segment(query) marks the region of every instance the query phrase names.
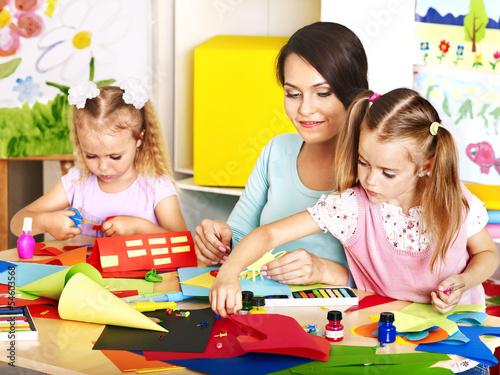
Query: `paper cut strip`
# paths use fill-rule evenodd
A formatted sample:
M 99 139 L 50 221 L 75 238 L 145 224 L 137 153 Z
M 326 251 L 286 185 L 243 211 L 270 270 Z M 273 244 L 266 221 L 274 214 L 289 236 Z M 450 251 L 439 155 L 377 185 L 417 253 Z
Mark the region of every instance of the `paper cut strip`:
M 176 232 L 139 235 L 97 238 L 94 245 L 94 248 L 88 260 L 88 262 L 98 269 L 105 278 L 105 273 L 131 271 L 148 271 L 155 267 L 159 271 L 169 271 L 174 270 L 180 267 L 195 267 L 197 263 L 194 247 L 194 243 L 190 232 Z
M 64 319 L 88 322 L 93 323 L 106 324 L 164 332 L 167 332 L 166 329 L 160 326 L 122 300 L 117 297 L 81 273 L 78 273 L 69 279 L 59 299 L 58 310 L 60 316 Z

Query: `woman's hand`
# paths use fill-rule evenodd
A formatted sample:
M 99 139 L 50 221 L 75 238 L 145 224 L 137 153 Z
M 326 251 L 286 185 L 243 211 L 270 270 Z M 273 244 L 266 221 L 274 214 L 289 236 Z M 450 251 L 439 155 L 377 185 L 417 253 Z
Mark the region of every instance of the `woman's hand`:
M 464 282 L 463 278 L 459 275 L 451 275 L 444 280 L 439 284 L 437 292 L 431 292 L 432 305 L 435 311 L 439 312 L 443 314 L 448 312 L 456 306 L 457 306 L 464 292 L 468 289 Z M 452 290 L 455 286 L 456 290 Z
M 195 229 L 196 234 L 194 238 L 195 250 L 198 260 L 207 265 L 212 265 L 220 263 L 224 263 L 231 249 L 230 246 L 232 234 L 232 230 L 228 224 L 222 221 L 216 220 L 204 219 Z
M 308 285 L 317 283 L 321 283 L 331 285 L 347 285 L 349 278 L 348 269 L 344 266 L 324 258 L 319 257 L 303 249 L 298 249 L 294 251 L 286 253 L 285 255 L 263 266 L 261 274 L 269 279 L 288 284 L 297 284 Z
M 242 296 L 239 278 L 239 274 L 233 275 L 229 272 L 226 273 L 222 266 L 216 278 L 209 291 L 209 298 L 212 310 L 223 318 L 236 313 L 242 309 Z

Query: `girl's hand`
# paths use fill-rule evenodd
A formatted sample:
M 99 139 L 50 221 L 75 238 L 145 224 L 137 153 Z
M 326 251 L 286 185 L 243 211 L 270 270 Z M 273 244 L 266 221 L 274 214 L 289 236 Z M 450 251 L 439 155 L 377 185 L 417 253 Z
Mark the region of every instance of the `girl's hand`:
M 277 259 L 263 266 L 262 269 L 261 274 L 269 279 L 286 284 L 299 284 L 306 285 L 319 283 L 323 280 L 322 263 L 320 258 L 308 252 L 304 249 L 298 249 L 292 252 L 289 252 Z
M 231 249 L 230 244 L 232 236 L 232 231 L 229 225 L 222 221 L 216 220 L 204 219 L 195 229 L 196 234 L 194 238 L 195 250 L 198 260 L 207 265 L 212 265 L 220 263 L 224 263 Z
M 80 227 L 74 227 L 75 223 L 70 217 L 75 215 L 74 210 L 61 210 L 39 214 L 37 218 L 40 227 L 45 227 L 48 234 L 49 234 L 57 240 L 67 240 L 72 238 L 81 233 Z
M 239 279 L 239 275 L 231 276 L 226 275 L 222 269 L 221 269 L 210 289 L 209 294 L 209 298 L 212 310 L 223 318 L 225 318 L 237 312 L 242 309 L 242 297 Z
M 101 229 L 107 237 L 116 236 L 121 236 L 134 235 L 141 231 L 136 230 L 136 225 L 146 219 L 144 219 L 131 216 L 121 215 L 107 220 L 102 224 Z
M 466 285 L 453 291 L 447 289 L 449 288 L 458 287 L 465 284 L 463 278 L 459 275 L 451 275 L 444 280 L 440 283 L 436 292 L 431 292 L 432 304 L 434 310 L 443 314 L 449 312 L 453 307 L 457 306 L 464 292 L 468 289 Z

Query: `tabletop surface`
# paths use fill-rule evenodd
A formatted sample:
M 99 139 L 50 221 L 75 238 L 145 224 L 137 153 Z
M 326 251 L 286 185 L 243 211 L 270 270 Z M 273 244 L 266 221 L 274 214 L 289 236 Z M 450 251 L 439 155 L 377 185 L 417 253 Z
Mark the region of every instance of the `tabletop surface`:
M 15 349 L 15 367 L 23 367 L 51 374 L 87 374 L 104 375 L 123 374 L 100 350 L 92 350 L 93 344 L 99 337 L 105 326 L 100 324 L 87 323 L 63 320 L 34 318 L 39 334 L 39 341 L 17 341 Z M 350 327 L 372 323 L 368 316 L 376 316 L 385 311 L 399 311 L 410 303 L 402 300 L 351 312 L 343 313 L 344 339 L 339 343 L 332 343 L 332 345 L 353 345 L 373 347 L 379 345 L 378 339 L 356 336 L 349 331 Z M 267 312 L 291 316 L 296 319 L 298 323 L 306 325 L 315 324 L 319 325 L 319 333 L 324 334 L 324 327 L 328 322 L 326 318 L 327 311 L 319 307 L 266 307 Z M 154 285 L 154 292 L 164 292 L 181 291 L 176 272 L 162 273 L 163 281 Z M 415 345 L 405 345 L 389 344 L 384 348 L 377 349 L 377 353 L 410 353 L 414 351 Z M 179 302 L 178 306 L 182 309 L 192 310 L 207 307 L 208 303 L 195 298 Z M 61 248 L 66 245 L 74 245 L 92 242 L 89 238 L 80 236 L 69 241 L 63 242 L 47 242 L 48 245 Z M 0 259 L 8 261 L 19 261 L 16 248 L 0 252 Z M 0 342 L 0 361 L 9 362 L 6 356 L 9 346 L 9 342 Z M 154 374 L 193 374 L 198 373 L 187 369 L 171 371 L 159 371 Z M 500 338 L 491 338 L 484 341 L 491 349 L 500 346 Z M 484 323 L 500 327 L 500 318 L 489 316 Z M 451 360 L 437 364 L 445 367 L 462 358 L 457 356 L 451 356 Z M 372 293 L 356 290 L 359 299 Z M 339 306 L 331 309 L 343 311 L 349 306 Z M 42 256 L 35 256 L 33 260 L 47 258 Z

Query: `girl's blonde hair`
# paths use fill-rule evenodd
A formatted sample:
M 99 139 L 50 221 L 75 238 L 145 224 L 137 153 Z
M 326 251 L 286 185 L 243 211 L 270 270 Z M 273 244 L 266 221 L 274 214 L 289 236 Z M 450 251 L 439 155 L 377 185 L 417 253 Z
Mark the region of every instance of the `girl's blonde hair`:
M 373 91 L 367 90 L 358 95 L 349 108 L 345 126 L 341 129 L 337 140 L 334 176 L 335 190 L 341 192 L 357 184 L 357 170 L 359 137 L 361 129 L 376 134 L 379 142 L 405 142 L 410 145 L 408 149 L 408 160 L 415 164 L 416 171 L 422 171 L 427 161 L 431 161 L 429 173 L 420 177 L 417 183 L 417 189 L 421 194 L 415 205 L 421 205 L 424 227 L 436 244 L 436 248 L 431 260 L 431 270 L 439 271 L 439 266 L 444 259 L 447 250 L 455 239 L 465 219 L 469 207 L 462 190 L 458 172 L 458 154 L 456 145 L 450 132 L 441 126 L 435 136 L 430 133 L 430 125 L 434 122 L 440 123 L 440 118 L 434 107 L 414 90 L 403 88 L 390 91 L 370 104 Z
M 99 96 L 92 99 L 87 99 L 84 108 L 79 109 L 73 106 L 72 117 L 72 141 L 77 152 L 78 161 L 85 177 L 91 174 L 84 162 L 78 136 L 78 131 L 88 131 L 107 134 L 114 134 L 120 131 L 129 129 L 133 138 L 137 140 L 142 138 L 141 144 L 138 148 L 135 158 L 135 166 L 140 173 L 146 176 L 161 177 L 167 177 L 175 184 L 167 145 L 157 112 L 152 102 L 149 99 L 141 109 L 136 109 L 133 105 L 123 102 L 123 90 L 116 86 L 101 86 Z

